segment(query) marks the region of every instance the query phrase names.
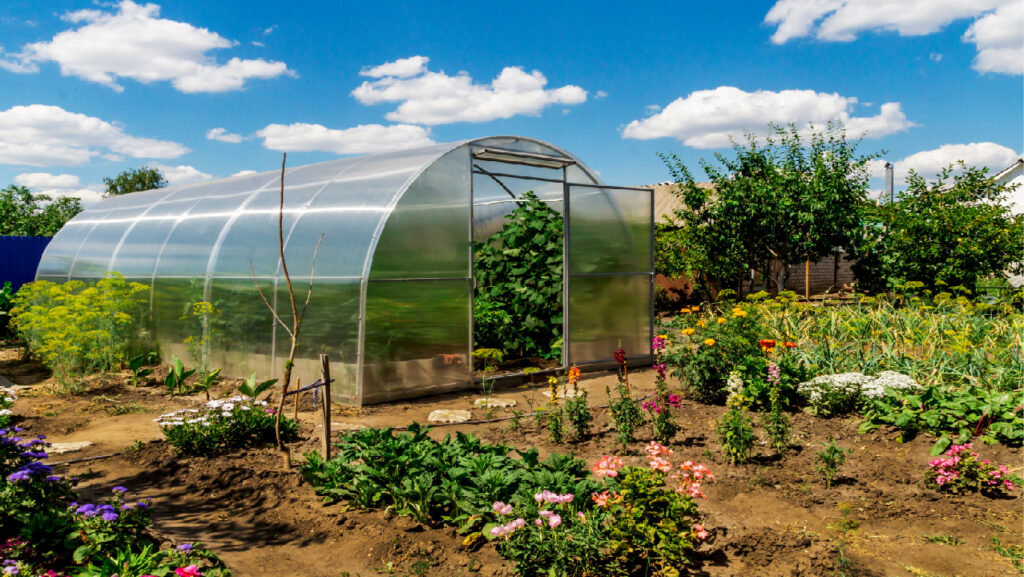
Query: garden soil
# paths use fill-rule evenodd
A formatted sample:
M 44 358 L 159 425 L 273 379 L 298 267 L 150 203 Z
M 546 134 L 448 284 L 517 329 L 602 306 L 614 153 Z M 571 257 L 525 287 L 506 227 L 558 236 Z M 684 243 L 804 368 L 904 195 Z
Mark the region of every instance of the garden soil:
M 240 576 L 321 577 L 514 575 L 514 570 L 487 543 L 467 543 L 450 528 L 427 527 L 377 511 L 348 510 L 341 504 L 323 505 L 294 470 L 284 471 L 281 457 L 271 449 L 242 451 L 215 458 L 186 458 L 175 455 L 153 421 L 160 413 L 205 402 L 203 396 L 169 397 L 159 385 L 160 372 L 136 388 L 128 384 L 127 374 L 91 377 L 78 393 L 61 392 L 46 371 L 11 348 L 0 350 L 0 375 L 22 387 L 13 411 L 31 434 L 46 434 L 52 442 L 85 441 L 95 443 L 78 452 L 51 456 L 59 472 L 81 478 L 79 490 L 90 498 L 104 497 L 116 485 L 126 486 L 134 496 L 153 497 L 154 533 L 169 545 L 199 541 L 218 553 Z M 683 428 L 672 445 L 675 462 L 688 459 L 706 463 L 716 476 L 699 505 L 711 537 L 701 546 L 690 574 L 712 576 L 865 576 L 976 577 L 1021 575 L 997 548 L 1023 544 L 1024 534 L 1021 491 L 1009 498 L 942 495 L 924 486 L 922 479 L 933 439 L 924 436 L 900 443 L 896 432 L 884 430 L 858 435 L 858 419 L 818 419 L 805 414 L 791 415 L 795 447 L 782 457 L 762 443 L 752 464 L 733 466 L 723 460 L 713 424 L 725 409 L 686 401 L 677 413 Z M 470 409 L 475 419 L 508 417 L 545 404 L 541 386 L 499 390 L 494 395 L 517 400 L 516 408 L 487 411 L 471 407 L 475 393 L 455 394 L 356 409 L 337 406 L 331 421 L 348 426 L 403 426 L 414 421 L 424 423 L 433 409 Z M 553 445 L 531 417 L 492 423 L 435 427 L 433 436 L 463 431 L 523 449 L 536 445 L 542 453 L 572 452 L 591 463 L 604 454 L 623 454 L 615 442 L 606 411 L 600 410 L 593 436 L 585 442 Z M 830 437 L 851 452 L 834 485 L 826 489 L 816 470 L 816 453 Z M 307 399 L 298 406 L 304 439 L 290 447 L 294 459 L 319 446 L 318 417 Z M 976 445 L 981 457 L 1007 464 L 1020 476 L 1024 454 L 1020 448 Z M 606 387 L 615 386 L 614 373 L 587 374 L 582 382 L 593 404 L 606 404 Z M 653 373 L 638 370 L 629 379 L 640 395 L 653 391 Z M 641 446 L 651 432 L 643 431 L 625 461 L 642 465 Z M 211 394 L 228 396 L 239 381 L 226 380 Z

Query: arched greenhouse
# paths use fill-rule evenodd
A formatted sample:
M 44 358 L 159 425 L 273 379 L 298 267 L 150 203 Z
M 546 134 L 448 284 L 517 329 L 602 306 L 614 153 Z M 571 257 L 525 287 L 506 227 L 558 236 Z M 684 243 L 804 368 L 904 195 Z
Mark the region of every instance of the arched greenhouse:
M 473 387 L 474 246 L 500 229 L 525 192 L 532 191 L 561 217 L 564 273 L 559 347 L 561 366 L 608 363 L 619 343 L 638 361 L 650 355 L 653 274 L 652 191 L 606 185 L 575 157 L 552 145 L 522 137 L 494 137 L 336 160 L 285 170 L 283 222 L 286 260 L 300 305 L 309 284 L 315 245 L 323 233 L 313 276 L 313 293 L 301 334 L 294 374 L 307 384 L 319 375 L 319 353 L 331 355 L 334 399 L 357 405 Z M 150 287 L 146 330 L 166 360 L 173 354 L 236 375 L 277 376 L 289 351 L 289 336 L 276 325 L 255 287 L 256 282 L 285 320 L 291 315 L 278 252 L 280 170 L 202 183 L 129 194 L 103 200 L 72 219 L 49 244 L 36 273 L 39 281 L 93 280 L 111 271 Z

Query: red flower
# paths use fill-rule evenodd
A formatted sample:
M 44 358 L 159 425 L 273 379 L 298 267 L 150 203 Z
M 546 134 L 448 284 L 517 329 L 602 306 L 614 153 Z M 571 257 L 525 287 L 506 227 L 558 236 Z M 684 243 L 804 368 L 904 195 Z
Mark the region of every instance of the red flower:
M 626 352 L 621 346 L 614 352 L 614 359 L 620 366 L 625 364 L 627 359 L 626 356 Z
M 797 342 L 787 341 L 783 345 L 787 348 L 796 348 L 797 346 Z

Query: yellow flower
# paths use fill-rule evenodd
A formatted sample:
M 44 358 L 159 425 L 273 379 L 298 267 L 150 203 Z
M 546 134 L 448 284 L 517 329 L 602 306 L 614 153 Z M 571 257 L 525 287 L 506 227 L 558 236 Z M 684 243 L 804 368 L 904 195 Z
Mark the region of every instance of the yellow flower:
M 717 320 L 717 323 L 720 324 L 724 324 L 728 321 L 725 318 L 721 317 L 720 316 Z
M 744 310 L 738 307 L 733 309 L 732 314 L 733 318 L 745 317 L 749 314 Z
M 690 310 L 694 312 L 696 312 L 700 311 L 700 307 L 698 306 L 692 306 Z
M 695 324 L 699 327 L 704 327 L 706 326 L 706 322 L 704 320 L 700 320 Z
M 706 346 L 712 346 L 714 345 L 716 341 L 712 338 L 709 338 L 705 340 L 704 343 Z
M 685 328 L 687 329 L 683 329 L 682 334 L 689 336 L 693 335 L 695 333 L 695 329 L 693 328 Z

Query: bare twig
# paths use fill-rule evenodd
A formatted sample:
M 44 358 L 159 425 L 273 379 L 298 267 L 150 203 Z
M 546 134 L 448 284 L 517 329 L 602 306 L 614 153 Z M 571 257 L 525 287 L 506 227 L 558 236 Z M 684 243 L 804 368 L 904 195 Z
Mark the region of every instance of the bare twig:
M 273 316 L 277 323 L 278 323 L 291 335 L 291 330 L 277 314 L 273 307 L 269 302 L 258 283 L 255 273 L 252 261 L 250 259 L 250 267 L 253 280 L 259 295 Z

